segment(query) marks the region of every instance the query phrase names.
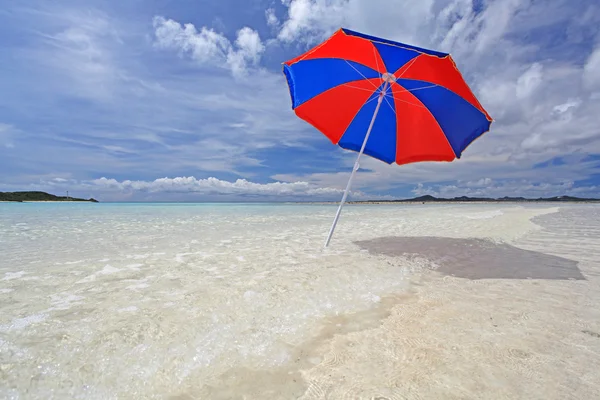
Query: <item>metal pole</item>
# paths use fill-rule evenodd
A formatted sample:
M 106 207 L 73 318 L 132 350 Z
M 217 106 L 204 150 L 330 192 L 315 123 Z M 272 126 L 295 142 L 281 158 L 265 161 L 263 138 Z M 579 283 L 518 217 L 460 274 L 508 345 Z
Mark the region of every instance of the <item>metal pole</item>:
M 325 244 L 325 248 L 328 246 L 336 226 L 341 213 L 342 208 L 345 202 L 353 181 L 356 172 L 359 168 L 359 162 L 360 158 L 363 153 L 375 121 L 376 117 L 378 113 L 382 102 L 385 95 L 390 82 L 386 80 L 386 81 L 379 95 L 378 101 L 369 126 L 363 142 L 359 153 L 356 160 L 349 180 L 342 198 Z

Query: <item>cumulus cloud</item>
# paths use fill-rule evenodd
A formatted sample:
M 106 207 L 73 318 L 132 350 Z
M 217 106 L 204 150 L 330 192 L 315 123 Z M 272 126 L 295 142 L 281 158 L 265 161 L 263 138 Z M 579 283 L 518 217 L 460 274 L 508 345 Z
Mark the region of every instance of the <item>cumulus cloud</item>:
M 152 192 L 193 192 L 211 194 L 268 195 L 272 196 L 287 195 L 293 195 L 308 196 L 339 193 L 337 189 L 324 188 L 320 188 L 305 182 L 284 183 L 278 182 L 264 184 L 256 183 L 243 179 L 239 179 L 233 182 L 222 180 L 212 177 L 205 179 L 198 179 L 191 177 L 160 178 L 153 181 L 132 181 L 130 180 L 118 181 L 114 179 L 103 178 L 93 180 L 87 183 L 99 187 L 113 189 L 124 191 L 130 190 Z
M 343 193 L 343 189 L 327 187 L 322 187 L 306 182 L 282 182 L 258 183 L 243 179 L 232 181 L 223 180 L 212 177 L 204 179 L 198 179 L 190 175 L 189 177 L 160 178 L 153 180 L 119 180 L 104 177 L 97 179 L 81 181 L 57 177 L 43 180 L 37 187 L 63 191 L 71 189 L 73 193 L 85 193 L 87 198 L 95 196 L 101 199 L 109 200 L 124 199 L 169 199 L 174 195 L 181 199 L 193 200 L 220 199 L 229 199 L 233 198 L 246 199 L 256 198 L 274 200 L 333 201 L 339 201 Z M 367 194 L 355 189 L 348 195 L 351 200 L 381 199 L 388 199 L 392 197 Z
M 488 1 L 480 11 L 475 9 L 476 5 L 470 0 L 437 1 L 433 0 L 412 0 L 404 1 L 400 4 L 381 1 L 363 0 L 282 0 L 283 5 L 287 8 L 287 16 L 282 22 L 278 38 L 284 42 L 297 41 L 312 44 L 321 40 L 342 26 L 405 42 L 438 47 L 444 50 L 461 53 L 461 55 L 489 54 L 492 47 L 498 46 L 498 41 L 503 41 L 505 33 L 511 28 L 511 22 L 514 17 L 528 8 L 530 3 L 516 0 Z
M 287 18 L 282 25 L 278 37 L 281 41 L 290 42 L 297 40 L 304 41 L 310 43 L 338 28 L 343 24 L 349 4 L 347 0 L 335 0 L 331 1 L 319 0 L 282 0 L 283 4 L 288 7 L 288 13 Z
M 237 32 L 236 40 L 233 44 L 223 35 L 206 27 L 201 27 L 199 32 L 194 25 L 189 23 L 183 25 L 171 19 L 167 19 L 161 16 L 157 16 L 152 20 L 155 31 L 155 43 L 159 48 L 172 49 L 187 54 L 198 63 L 229 68 L 235 76 L 243 76 L 249 68 L 257 65 L 265 48 L 257 32 L 249 27 L 244 27 Z

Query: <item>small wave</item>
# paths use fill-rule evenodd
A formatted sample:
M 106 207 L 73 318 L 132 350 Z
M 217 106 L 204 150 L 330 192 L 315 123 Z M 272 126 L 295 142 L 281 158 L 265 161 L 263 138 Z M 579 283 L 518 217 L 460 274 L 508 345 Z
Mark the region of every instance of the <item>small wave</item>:
M 20 279 L 28 272 L 23 271 L 19 271 L 17 272 L 7 272 L 2 280 L 3 281 L 7 281 L 16 279 Z
M 64 263 L 64 265 L 74 265 L 79 264 L 85 262 L 85 260 L 78 260 L 74 261 L 69 261 Z
M 489 219 L 497 217 L 504 215 L 504 213 L 500 210 L 493 210 L 495 211 L 491 211 L 478 213 L 466 215 L 463 217 L 474 220 L 483 219 Z
M 148 288 L 151 285 L 141 282 L 143 283 L 139 283 L 127 286 L 126 289 L 131 290 L 136 290 Z
M 116 311 L 120 312 L 134 312 L 138 311 L 138 307 L 134 306 L 130 306 L 122 308 L 121 308 Z
M 69 309 L 73 306 L 81 304 L 81 300 L 85 299 L 83 297 L 68 293 L 64 293 L 57 295 L 52 295 L 50 296 L 52 308 L 47 311 L 56 310 L 65 310 Z
M 11 323 L 3 325 L 0 325 L 0 331 L 7 332 L 13 330 L 21 330 L 29 326 L 46 320 L 48 316 L 47 314 L 35 314 L 20 318 L 16 318 L 11 321 Z
M 120 269 L 110 266 L 112 265 L 106 264 L 103 269 L 97 273 L 104 275 L 109 275 L 117 273 L 121 271 Z

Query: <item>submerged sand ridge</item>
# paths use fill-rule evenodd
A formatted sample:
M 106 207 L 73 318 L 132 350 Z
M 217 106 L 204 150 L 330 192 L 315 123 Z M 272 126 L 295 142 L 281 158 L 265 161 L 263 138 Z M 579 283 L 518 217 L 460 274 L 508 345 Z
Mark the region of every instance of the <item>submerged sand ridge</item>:
M 373 254 L 391 256 L 422 257 L 432 262 L 434 270 L 445 275 L 469 279 L 570 279 L 581 280 L 585 279 L 578 267 L 578 262 L 567 258 L 550 255 L 542 252 L 522 249 L 506 243 L 498 243 L 483 239 L 463 239 L 439 237 L 387 237 L 364 241 L 356 242 L 359 246 Z

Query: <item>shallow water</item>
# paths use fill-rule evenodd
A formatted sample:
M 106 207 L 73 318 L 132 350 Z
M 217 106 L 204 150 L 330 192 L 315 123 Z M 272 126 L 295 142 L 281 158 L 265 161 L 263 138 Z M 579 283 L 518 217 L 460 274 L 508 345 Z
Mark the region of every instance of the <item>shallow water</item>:
M 392 306 L 414 288 L 414 277 L 430 270 L 432 260 L 369 254 L 354 242 L 389 236 L 442 236 L 452 238 L 483 238 L 512 243 L 543 231 L 528 219 L 541 214 L 551 223 L 556 219 L 574 226 L 562 240 L 574 242 L 593 241 L 593 232 L 577 226 L 576 218 L 589 222 L 590 209 L 598 219 L 598 208 L 579 206 L 557 213 L 553 205 L 520 206 L 504 205 L 399 205 L 349 206 L 345 208 L 329 249 L 322 249 L 336 206 L 309 205 L 169 204 L 0 204 L 0 398 L 80 398 L 99 399 L 122 398 L 241 398 L 244 394 L 252 398 L 338 398 L 339 392 L 318 392 L 328 386 L 346 387 L 343 381 L 327 380 L 316 385 L 313 371 L 333 371 L 344 365 L 351 377 L 356 365 L 331 357 L 327 349 L 334 337 L 358 335 L 391 315 Z M 384 348 L 370 341 L 365 355 L 376 361 Z M 553 241 L 534 246 L 558 248 Z M 350 390 L 358 399 L 368 394 Z

